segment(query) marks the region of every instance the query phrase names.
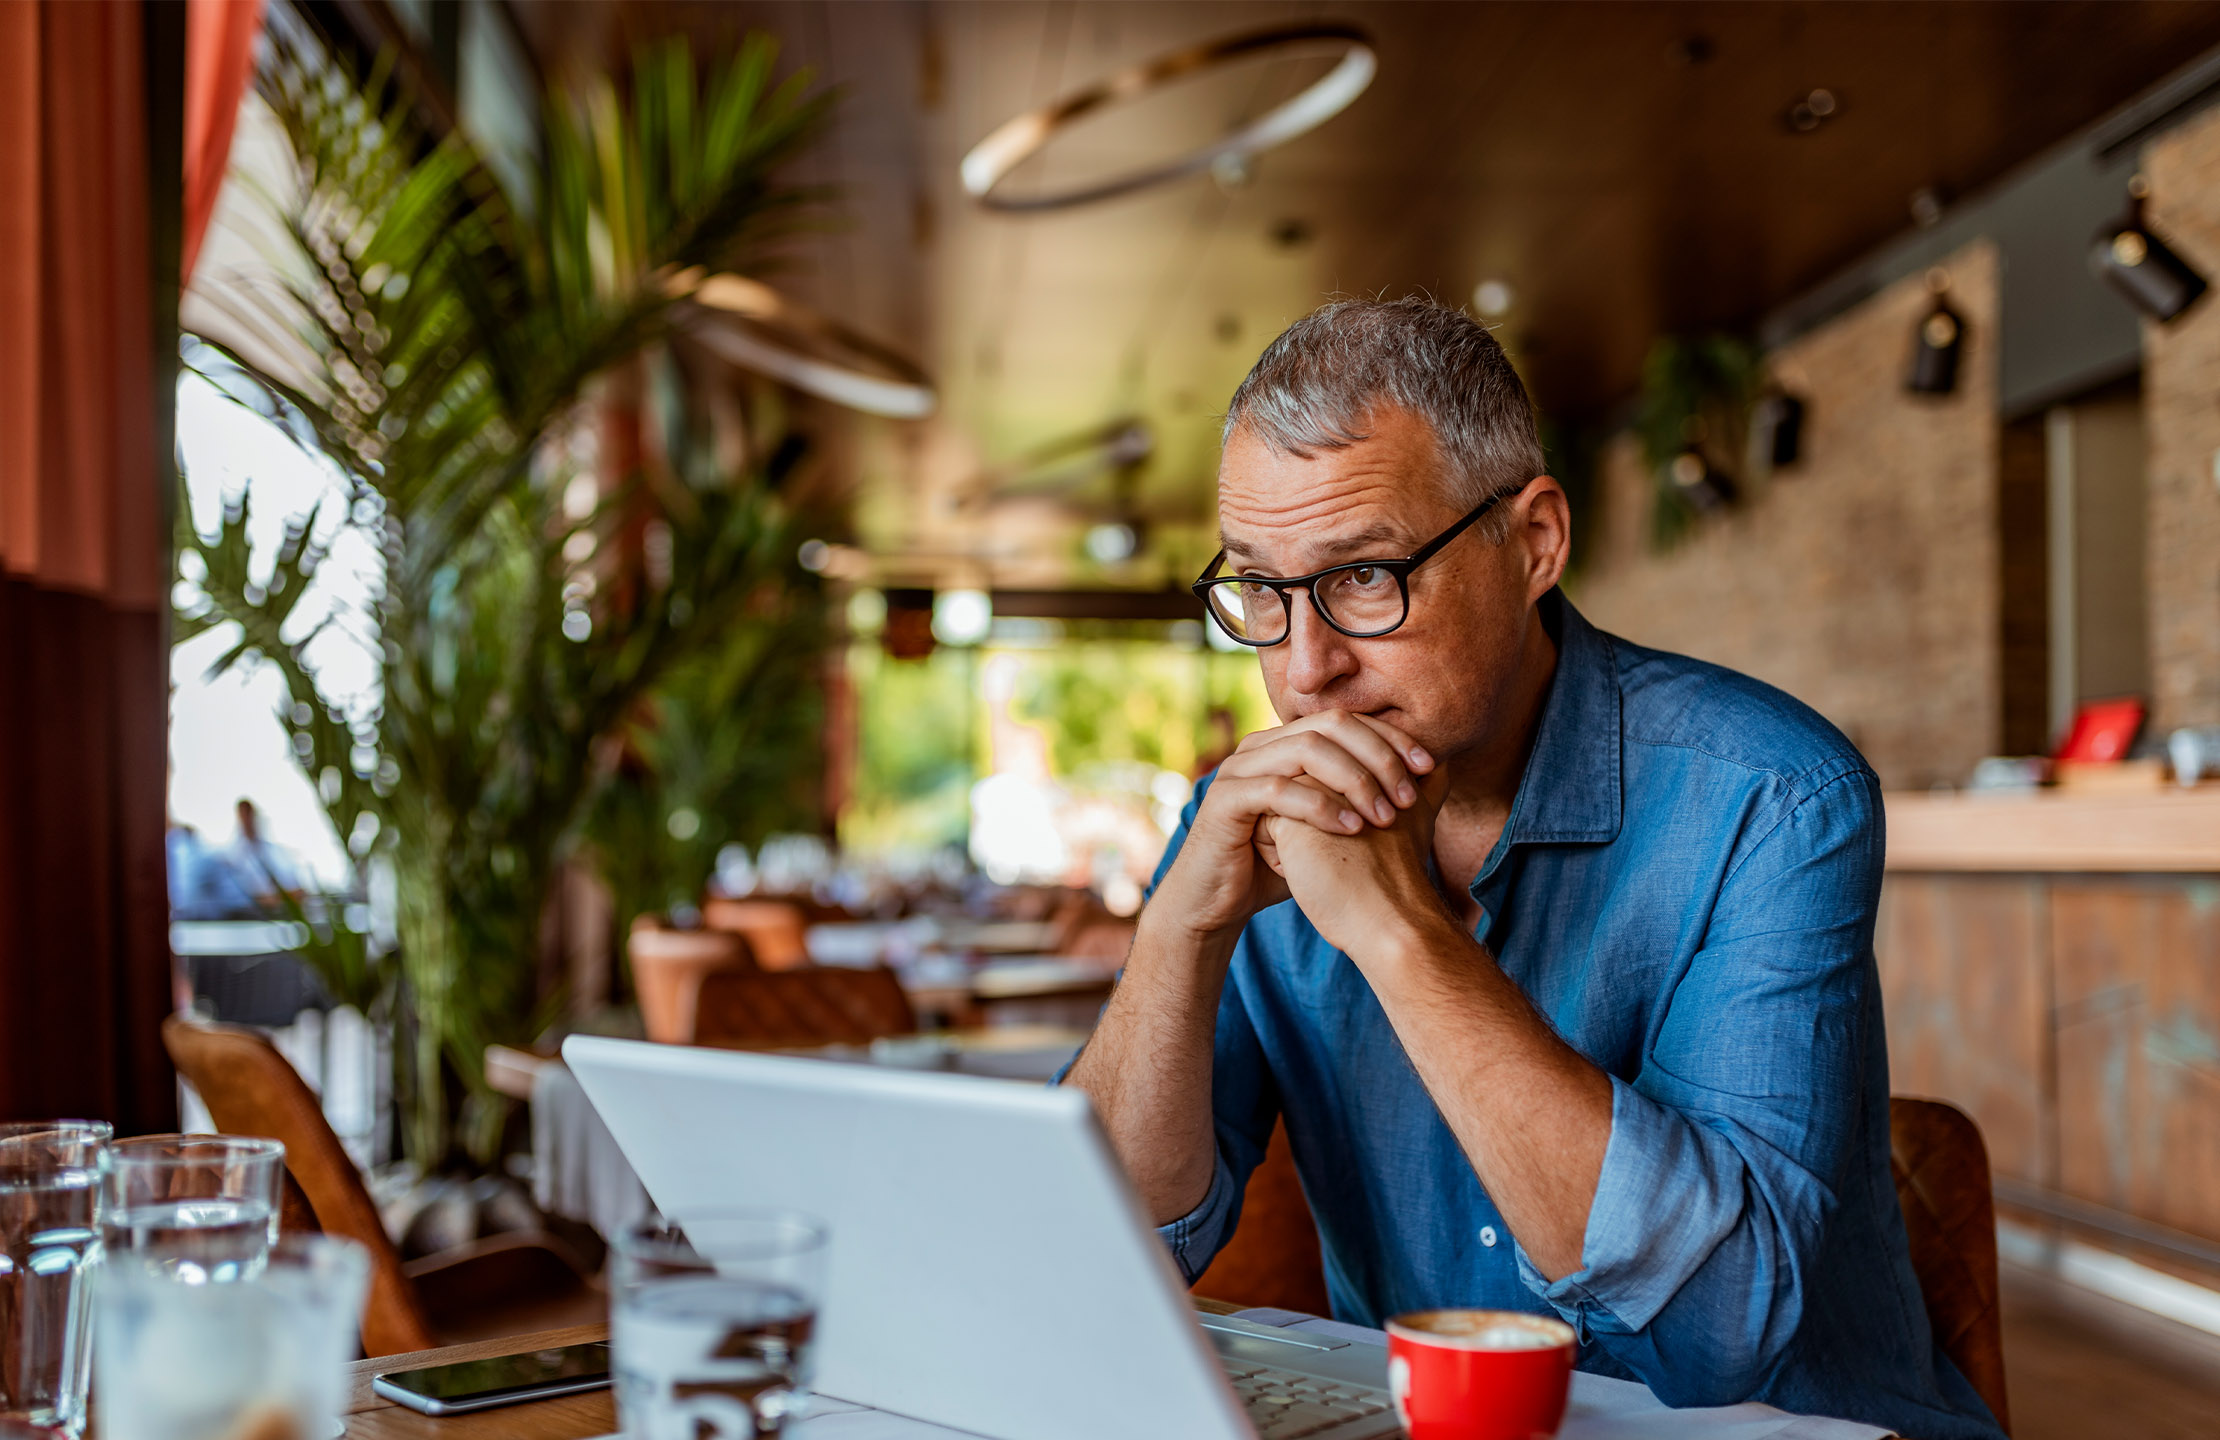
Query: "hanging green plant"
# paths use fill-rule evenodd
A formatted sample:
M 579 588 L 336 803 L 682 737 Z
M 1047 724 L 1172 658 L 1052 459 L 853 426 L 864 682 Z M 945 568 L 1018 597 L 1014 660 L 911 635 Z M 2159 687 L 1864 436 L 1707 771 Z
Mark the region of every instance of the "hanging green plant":
M 1650 533 L 1653 550 L 1666 551 L 1687 535 L 1702 514 L 1727 507 L 1743 493 L 1748 479 L 1744 462 L 1752 409 L 1764 390 L 1766 375 L 1763 351 L 1756 344 L 1730 335 L 1661 337 L 1654 342 L 1645 363 L 1636 431 L 1657 486 Z

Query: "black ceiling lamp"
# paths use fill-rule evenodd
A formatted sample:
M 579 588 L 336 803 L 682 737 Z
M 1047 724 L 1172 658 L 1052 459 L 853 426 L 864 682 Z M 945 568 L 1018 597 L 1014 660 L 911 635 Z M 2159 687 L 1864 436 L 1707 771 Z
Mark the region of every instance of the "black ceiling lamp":
M 1928 273 L 1928 284 L 1934 303 L 1917 325 L 1907 389 L 1915 394 L 1946 395 L 1955 392 L 1966 330 L 1964 318 L 1947 303 L 1948 273 L 1938 267 Z
M 1753 461 L 1764 471 L 1769 472 L 1794 466 L 1801 457 L 1801 439 L 1807 403 L 1799 396 L 1784 390 L 1775 390 L 1763 396 L 1753 408 L 1751 424 Z
M 2129 180 L 2129 210 L 2123 219 L 2099 232 L 2093 242 L 2089 260 L 2094 275 L 2143 313 L 2160 322 L 2169 322 L 2188 310 L 2208 288 L 2207 280 L 2145 225 L 2143 212 L 2148 193 L 2147 182 L 2138 174 Z
M 1677 492 L 1697 510 L 1707 514 L 1725 509 L 1735 498 L 1736 488 L 1730 476 L 1714 466 L 1700 448 L 1692 444 L 1676 455 L 1666 468 L 1666 474 Z

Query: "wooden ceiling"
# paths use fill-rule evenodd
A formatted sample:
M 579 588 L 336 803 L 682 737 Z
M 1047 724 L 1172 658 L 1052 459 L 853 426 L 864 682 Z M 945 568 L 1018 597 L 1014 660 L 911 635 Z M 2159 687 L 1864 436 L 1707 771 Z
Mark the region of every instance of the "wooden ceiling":
M 512 7 L 544 67 L 558 74 L 624 54 L 629 40 L 675 30 L 721 45 L 752 26 L 780 35 L 790 57 L 845 87 L 841 123 L 811 163 L 843 193 L 848 226 L 810 242 L 789 285 L 842 319 L 916 353 L 942 384 L 943 413 L 923 426 L 887 426 L 869 439 L 859 525 L 891 575 L 1013 584 L 1165 582 L 1206 542 L 1217 413 L 1257 352 L 1281 327 L 1331 295 L 1425 291 L 1457 304 L 1489 277 L 1513 287 L 1500 332 L 1546 411 L 1561 418 L 1599 415 L 1631 392 L 1653 336 L 1744 327 L 1910 225 L 1913 194 L 1968 195 L 2220 43 L 2220 3 L 1714 4 L 843 3 L 521 2 Z M 1228 189 L 1206 175 L 1065 213 L 1010 216 L 982 212 L 955 183 L 963 151 L 1000 121 L 1124 65 L 1213 36 L 1283 20 L 1352 18 L 1378 37 L 1379 79 L 1344 115 L 1259 161 L 1248 183 Z M 1101 569 L 1077 551 L 1087 512 L 1064 497 L 981 507 L 985 477 L 1029 448 L 1128 414 L 1145 418 L 1158 438 L 1141 493 L 1161 539 L 1141 564 Z M 1323 67 L 1246 71 L 1092 124 L 1034 164 L 1035 181 L 1148 157 L 1210 134 Z M 1790 107 L 1818 87 L 1837 97 L 1836 113 L 1808 133 L 1789 124 Z

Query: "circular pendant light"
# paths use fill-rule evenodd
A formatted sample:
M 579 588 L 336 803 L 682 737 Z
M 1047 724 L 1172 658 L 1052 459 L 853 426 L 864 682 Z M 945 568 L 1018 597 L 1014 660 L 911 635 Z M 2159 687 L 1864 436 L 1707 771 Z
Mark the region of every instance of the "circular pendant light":
M 751 279 L 727 273 L 707 275 L 689 271 L 670 282 L 671 293 L 683 296 L 696 308 L 684 330 L 695 341 L 729 363 L 771 377 L 804 392 L 854 410 L 889 418 L 916 419 L 933 413 L 938 396 L 927 374 L 913 361 L 886 346 Z
M 1232 166 L 1314 129 L 1347 107 L 1370 85 L 1378 66 L 1370 35 L 1354 25 L 1328 22 L 1282 26 L 1230 36 L 1167 54 L 1127 69 L 1050 104 L 1007 121 L 977 143 L 963 159 L 960 172 L 964 189 L 987 208 L 1008 211 L 1047 211 L 1099 201 L 1207 169 Z M 1011 194 L 1001 185 L 1017 167 L 1086 115 L 1165 87 L 1182 78 L 1273 52 L 1314 49 L 1323 44 L 1341 46 L 1339 63 L 1309 87 L 1228 136 L 1166 161 L 1060 191 Z

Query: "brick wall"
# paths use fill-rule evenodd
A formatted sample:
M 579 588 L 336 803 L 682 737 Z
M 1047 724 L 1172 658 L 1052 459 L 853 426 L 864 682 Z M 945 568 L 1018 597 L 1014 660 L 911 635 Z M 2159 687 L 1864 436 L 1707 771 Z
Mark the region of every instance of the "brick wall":
M 2220 724 L 2220 482 L 2215 479 L 2215 456 L 2220 453 L 2220 294 L 2215 292 L 2170 326 L 2146 322 L 2144 339 L 2149 539 L 2147 555 L 2155 729 L 2160 733 L 2182 724 Z M 2152 142 L 2144 157 L 2144 172 L 2151 185 L 2149 222 L 2169 243 L 2220 288 L 2220 108 L 2211 110 Z
M 1573 598 L 1596 624 L 1640 642 L 1716 661 L 1778 685 L 1825 714 L 1857 743 L 1891 789 L 1963 782 L 1977 759 L 1998 747 L 2001 703 L 1995 328 L 1998 265 L 1994 247 L 1981 241 L 1950 257 L 1951 302 L 1969 322 L 1957 393 L 1949 397 L 1913 396 L 1902 387 L 1915 325 L 1930 302 L 1921 276 L 1901 281 L 1779 351 L 1774 367 L 1807 400 L 1803 461 L 1737 510 L 1707 521 L 1668 554 L 1648 548 L 1651 484 L 1632 438 L 1622 436 L 1607 449 L 1598 479 L 1597 542 Z M 2208 363 L 2220 368 L 2220 331 L 2216 329 Z

